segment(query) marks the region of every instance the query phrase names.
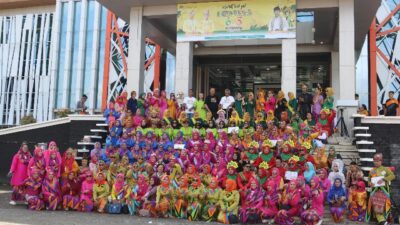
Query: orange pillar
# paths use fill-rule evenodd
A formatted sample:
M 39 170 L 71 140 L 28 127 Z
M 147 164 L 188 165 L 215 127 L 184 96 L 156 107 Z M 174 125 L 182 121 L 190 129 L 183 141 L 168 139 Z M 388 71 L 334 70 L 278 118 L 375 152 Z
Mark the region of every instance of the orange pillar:
M 106 36 L 105 45 L 105 51 L 104 58 L 105 56 L 104 65 L 104 69 L 103 73 L 104 73 L 103 79 L 102 106 L 102 110 L 105 110 L 107 106 L 108 92 L 109 75 L 110 61 L 110 56 L 111 40 L 112 30 L 111 32 L 112 24 L 112 19 L 113 15 L 109 10 L 107 13 Z
M 160 75 L 161 57 L 161 49 L 160 45 L 156 44 L 154 63 L 154 78 L 153 89 L 160 89 Z
M 369 98 L 370 112 L 371 116 L 377 116 L 378 114 L 377 101 L 377 77 L 376 62 L 377 56 L 376 35 L 376 20 L 375 17 L 373 21 L 371 24 L 369 32 Z

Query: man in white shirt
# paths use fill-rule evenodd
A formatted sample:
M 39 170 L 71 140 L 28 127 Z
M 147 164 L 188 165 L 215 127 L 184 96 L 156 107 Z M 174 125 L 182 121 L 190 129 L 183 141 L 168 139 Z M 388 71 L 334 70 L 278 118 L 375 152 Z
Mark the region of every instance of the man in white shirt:
M 279 7 L 275 7 L 274 10 L 274 14 L 276 15 L 272 19 L 269 24 L 269 31 L 272 32 L 282 31 L 284 32 L 288 31 L 288 27 L 289 27 L 288 23 L 286 19 L 279 14 L 281 14 L 281 10 Z
M 230 91 L 229 89 L 225 89 L 225 96 L 222 97 L 220 101 L 220 105 L 222 105 L 222 109 L 226 111 L 227 115 L 226 117 L 229 118 L 230 112 L 229 112 L 232 108 L 233 103 L 234 105 L 235 99 L 230 95 Z
M 194 104 L 197 98 L 193 97 L 193 91 L 191 88 L 189 91 L 189 96 L 184 98 L 183 103 L 184 104 L 185 104 L 186 109 L 185 111 L 189 120 L 190 119 L 193 117 L 194 113 Z

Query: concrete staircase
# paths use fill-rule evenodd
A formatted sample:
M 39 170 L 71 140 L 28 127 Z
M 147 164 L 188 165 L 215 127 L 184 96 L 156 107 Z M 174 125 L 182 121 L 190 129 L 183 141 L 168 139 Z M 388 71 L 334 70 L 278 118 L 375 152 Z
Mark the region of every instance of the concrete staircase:
M 357 162 L 355 163 L 360 164 L 360 158 L 359 153 L 356 146 L 352 144 L 354 139 L 346 137 L 341 137 L 337 134 L 333 134 L 332 136 L 328 138 L 328 146 L 334 146 L 336 150 L 336 153 L 341 155 L 342 158 L 345 165 L 346 166 L 350 165 L 351 161 Z
M 77 142 L 78 147 L 77 152 L 76 160 L 79 161 L 83 158 L 85 157 L 89 159 L 90 151 L 93 149 L 96 142 L 100 142 L 101 143 L 103 148 L 105 147 L 105 140 L 107 136 L 108 132 L 108 124 L 104 123 L 96 123 L 96 127 L 92 129 L 90 129 L 91 134 L 85 135 L 81 141 Z

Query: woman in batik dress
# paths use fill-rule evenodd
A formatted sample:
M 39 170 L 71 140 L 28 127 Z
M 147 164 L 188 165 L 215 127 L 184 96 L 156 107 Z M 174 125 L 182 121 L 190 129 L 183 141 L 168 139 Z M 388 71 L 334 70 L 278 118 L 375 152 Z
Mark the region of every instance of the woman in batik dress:
M 344 182 L 339 178 L 335 178 L 334 184 L 329 191 L 327 200 L 328 200 L 330 207 L 330 211 L 333 219 L 335 223 L 340 223 L 344 221 L 344 214 L 346 211 L 346 207 L 347 193 L 342 183 Z
M 42 192 L 44 201 L 46 204 L 46 208 L 49 210 L 56 210 L 61 202 L 62 202 L 61 193 L 58 179 L 55 172 L 50 170 L 51 171 L 47 171 L 47 173 L 46 177 L 43 182 L 42 187 Z
M 170 180 L 168 176 L 164 175 L 161 180 L 161 182 L 160 187 L 159 185 L 157 189 L 156 202 L 156 206 L 155 211 L 158 217 L 166 218 L 169 217 L 170 213 L 171 198 L 172 192 L 170 185 Z
M 42 180 L 40 176 L 40 171 L 35 169 L 32 169 L 30 175 L 26 180 L 24 184 L 25 188 L 25 199 L 28 203 L 28 208 L 31 210 L 41 210 L 45 208 L 45 206 L 44 202 L 41 198 L 41 194 Z
M 220 211 L 218 217 L 218 222 L 226 224 L 229 224 L 229 217 L 231 216 L 235 216 L 237 217 L 238 215 L 240 196 L 239 192 L 235 189 L 237 189 L 237 185 L 235 180 L 227 179 L 225 185 L 226 186 L 225 190 L 221 191 L 219 204 L 220 206 Z
M 187 210 L 187 216 L 188 220 L 193 221 L 195 221 L 199 219 L 201 213 L 202 203 L 204 199 L 204 187 L 199 176 L 195 176 L 192 180 L 189 190 L 187 194 L 188 203 Z
M 93 189 L 94 181 L 92 172 L 88 171 L 85 176 L 85 180 L 82 182 L 81 189 L 80 197 L 79 206 L 78 210 L 82 212 L 89 212 L 93 210 L 94 203 L 93 200 Z
M 261 218 L 260 214 L 262 214 L 260 210 L 263 205 L 264 199 L 264 194 L 265 194 L 257 179 L 253 178 L 249 181 L 249 185 L 245 191 L 242 200 L 240 212 L 240 218 L 242 223 L 246 224 L 248 221 L 248 219 L 252 217 L 260 219 Z M 259 221 L 250 221 L 253 222 L 261 222 Z
M 187 200 L 189 188 L 189 181 L 188 176 L 184 175 L 185 176 L 180 177 L 178 184 L 178 188 L 175 189 L 173 195 L 172 215 L 177 218 L 182 219 L 188 218 L 187 217 L 186 211 L 187 207 Z
M 208 186 L 209 187 L 205 189 L 205 201 L 204 206 L 202 210 L 202 220 L 209 222 L 217 220 L 217 216 L 219 212 L 220 208 L 218 204 L 220 199 L 221 189 L 218 185 L 219 183 L 217 178 L 216 177 L 212 177 L 210 182 Z
M 67 178 L 63 179 L 62 185 L 61 187 L 61 191 L 63 195 L 63 209 L 66 210 L 72 209 L 74 210 L 78 210 L 79 208 L 80 198 L 79 200 L 79 195 L 81 191 L 81 183 L 79 179 L 73 171 L 70 171 Z

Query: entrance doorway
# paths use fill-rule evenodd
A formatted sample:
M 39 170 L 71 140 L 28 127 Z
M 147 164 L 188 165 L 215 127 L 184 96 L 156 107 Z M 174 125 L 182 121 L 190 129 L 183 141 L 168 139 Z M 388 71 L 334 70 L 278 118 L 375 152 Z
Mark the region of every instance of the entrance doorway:
M 207 94 L 210 87 L 214 87 L 219 96 L 223 96 L 225 89 L 230 89 L 232 94 L 239 91 L 243 93 L 253 92 L 255 95 L 259 89 L 270 90 L 276 94 L 281 88 L 281 55 L 273 55 L 221 56 L 207 56 L 195 57 L 195 69 L 193 86 L 196 93 L 202 92 Z M 297 92 L 300 92 L 301 84 L 306 83 L 310 88 L 315 88 L 319 84 L 323 87 L 331 86 L 331 71 L 330 66 L 331 60 L 329 54 L 305 54 L 303 55 L 298 55 L 297 64 L 297 77 L 296 81 L 297 87 Z

